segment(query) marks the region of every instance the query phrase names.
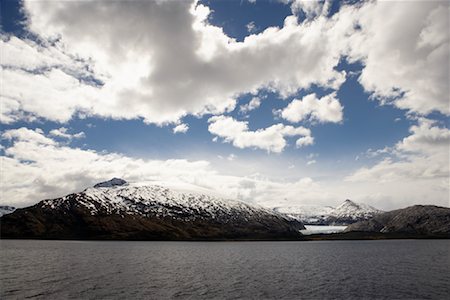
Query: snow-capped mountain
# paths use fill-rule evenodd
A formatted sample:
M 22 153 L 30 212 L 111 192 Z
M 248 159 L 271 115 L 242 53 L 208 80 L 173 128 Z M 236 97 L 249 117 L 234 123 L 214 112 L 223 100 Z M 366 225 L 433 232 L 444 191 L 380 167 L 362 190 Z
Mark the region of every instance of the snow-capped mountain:
M 333 210 L 330 216 L 338 220 L 344 221 L 347 220 L 347 223 L 352 223 L 363 219 L 367 219 L 371 218 L 376 215 L 384 212 L 373 207 L 363 203 L 356 203 L 352 201 L 347 199 Z
M 267 209 L 238 201 L 228 200 L 203 194 L 180 192 L 160 186 L 128 183 L 121 179 L 115 178 L 111 180 L 100 183 L 79 193 L 70 194 L 60 198 L 44 200 L 33 206 L 2 218 L 2 236 L 20 237 L 63 238 L 129 239 L 285 239 L 300 238 L 299 230 L 304 228 L 301 222 Z
M 309 225 L 346 225 L 354 223 L 358 221 L 370 219 L 374 216 L 383 212 L 382 211 L 363 203 L 357 203 L 347 199 L 340 205 L 334 208 L 330 206 L 319 206 L 309 205 L 286 207 L 278 207 L 273 209 L 277 212 L 285 214 L 302 222 Z
M 7 206 L 1 205 L 0 208 L 0 217 L 4 215 L 9 214 L 15 211 L 16 209 L 16 208 L 11 206 Z

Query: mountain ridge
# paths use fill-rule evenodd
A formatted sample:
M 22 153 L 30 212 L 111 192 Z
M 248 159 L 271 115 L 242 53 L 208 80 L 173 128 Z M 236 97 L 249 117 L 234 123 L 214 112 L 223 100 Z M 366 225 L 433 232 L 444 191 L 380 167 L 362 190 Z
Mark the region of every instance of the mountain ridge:
M 114 178 L 78 193 L 73 193 L 59 198 L 43 200 L 31 207 L 20 209 L 1 218 L 1 238 L 87 239 L 137 239 L 150 240 L 259 239 L 302 239 L 299 230 L 305 229 L 301 222 L 261 207 L 247 204 L 239 201 L 227 200 L 203 194 L 183 193 L 159 186 L 150 185 L 130 184 L 118 178 Z
M 412 206 L 383 213 L 376 216 L 368 220 L 362 221 L 349 225 L 345 230 L 345 232 L 372 232 L 389 234 L 390 233 L 401 233 L 423 235 L 446 235 L 450 237 L 450 208 L 431 205 L 415 205 Z

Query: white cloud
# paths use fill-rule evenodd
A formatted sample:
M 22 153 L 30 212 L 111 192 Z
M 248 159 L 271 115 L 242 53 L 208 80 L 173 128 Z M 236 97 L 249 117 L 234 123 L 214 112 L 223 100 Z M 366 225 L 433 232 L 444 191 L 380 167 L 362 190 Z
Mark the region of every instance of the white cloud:
M 296 195 L 300 194 L 304 195 L 304 199 L 323 199 L 325 194 L 318 190 L 318 186 L 309 178 L 304 178 L 291 182 L 277 182 L 261 177 L 234 176 L 217 173 L 207 161 L 191 161 L 179 159 L 159 160 L 147 160 L 134 158 L 115 153 L 108 153 L 69 147 L 49 138 L 40 130 L 32 130 L 24 128 L 13 130 L 8 130 L 3 133 L 2 137 L 9 140 L 11 144 L 5 147 L 5 156 L 1 156 L 2 198 L 9 204 L 17 206 L 31 205 L 42 199 L 56 197 L 81 190 L 98 182 L 115 176 L 124 178 L 130 181 L 147 181 L 154 184 L 161 184 L 171 187 L 193 190 L 249 202 L 270 204 L 275 206 L 282 199 L 296 199 Z M 227 158 L 230 164 L 235 157 L 231 155 Z
M 189 126 L 186 124 L 183 123 L 178 125 L 173 128 L 173 133 L 185 133 L 189 130 Z
M 372 158 L 377 157 L 382 155 L 391 154 L 393 149 L 390 147 L 383 147 L 385 148 L 375 150 L 371 149 L 368 149 L 366 152 L 366 156 L 370 158 Z
M 404 138 L 401 142 L 396 145 L 397 150 L 407 152 L 419 154 L 423 153 L 423 154 L 446 153 L 450 146 L 450 129 L 436 126 L 436 122 L 432 120 L 424 118 L 418 119 L 418 125 L 415 125 L 410 128 L 411 135 Z
M 348 39 L 349 54 L 351 59 L 363 61 L 364 67 L 359 79 L 365 90 L 372 93 L 374 97 L 384 103 L 392 103 L 397 107 L 421 114 L 427 114 L 433 111 L 438 111 L 446 115 L 450 115 L 449 96 L 449 65 L 450 57 L 449 44 L 450 40 L 448 31 L 450 6 L 449 1 L 381 1 L 368 3 L 357 10 L 356 23 L 360 29 Z
M 210 10 L 204 5 L 193 5 L 186 1 L 143 1 L 130 3 L 119 1 L 65 1 L 55 5 L 40 1 L 24 1 L 30 29 L 42 37 L 58 41 L 40 46 L 27 40 L 6 40 L 7 57 L 17 57 L 13 61 L 14 67 L 10 68 L 5 65 L 2 74 L 5 81 L 1 93 L 8 109 L 4 112 L 3 121 L 10 122 L 19 119 L 21 111 L 53 121 L 65 122 L 80 111 L 84 114 L 119 119 L 143 118 L 147 122 L 162 124 L 170 122 L 175 123 L 188 114 L 201 115 L 206 113 L 219 114 L 234 108 L 238 95 L 256 92 L 261 89 L 268 89 L 286 97 L 313 84 L 324 87 L 337 89 L 345 79 L 345 74 L 335 70 L 342 48 L 334 42 L 345 34 L 345 29 L 337 32 L 334 20 L 317 20 L 304 24 L 298 24 L 295 17 L 288 17 L 283 28 L 269 28 L 259 34 L 249 36 L 242 42 L 236 42 L 225 35 L 221 28 L 210 25 L 207 20 Z M 100 85 L 78 80 L 84 69 L 90 70 L 89 76 L 94 77 L 105 84 Z M 41 66 L 46 71 L 37 74 L 29 70 L 30 65 Z M 89 68 L 80 67 L 75 58 L 81 58 Z M 30 52 L 40 55 L 32 55 L 36 61 L 29 61 Z M 74 14 L 77 18 L 67 18 Z
M 2 83 L 0 99 L 3 106 L 0 114 L 2 123 L 10 123 L 20 120 L 28 114 L 35 117 L 40 117 L 51 120 L 60 122 L 64 122 L 70 119 L 75 112 L 88 110 L 94 100 L 95 87 L 84 85 L 76 78 L 58 69 L 53 69 L 40 74 L 37 74 L 20 69 L 5 69 L 0 67 L 0 71 L 2 74 Z
M 318 161 L 315 160 L 311 160 L 309 161 L 305 164 L 310 165 L 314 164 Z
M 253 131 L 249 130 L 248 126 L 248 122 L 238 121 L 231 117 L 223 116 L 214 116 L 207 121 L 210 123 L 208 128 L 209 132 L 224 139 L 225 142 L 232 143 L 235 147 L 242 148 L 257 148 L 272 152 L 278 153 L 282 152 L 287 144 L 286 137 L 299 136 L 304 136 L 297 140 L 297 146 L 304 146 L 312 143 L 311 133 L 309 129 L 301 127 L 286 126 L 282 124 L 276 124 L 266 128 Z
M 80 60 L 76 60 L 65 52 L 58 43 L 50 45 L 41 40 L 41 44 L 37 44 L 33 41 L 20 39 L 14 36 L 8 36 L 0 35 L 0 43 L 2 50 L 2 59 L 1 63 L 4 68 L 20 69 L 37 72 L 41 69 L 52 68 L 59 68 L 64 69 L 70 73 L 76 73 L 80 76 L 87 76 L 91 74 L 86 67 L 87 63 Z
M 450 5 L 448 1 L 369 1 L 355 6 L 344 6 L 331 19 L 339 20 L 336 24 L 337 32 L 341 32 L 345 26 L 350 26 L 355 30 L 346 29 L 348 34 L 342 41 L 335 40 L 348 50 L 341 52 L 351 62 L 358 61 L 362 62 L 363 68 L 358 80 L 367 92 L 371 93 L 373 98 L 377 99 L 383 104 L 393 103 L 396 107 L 415 113 L 426 115 L 434 111 L 440 112 L 446 115 L 450 115 L 449 96 L 449 89 L 450 33 L 448 29 L 449 21 Z M 329 12 L 330 1 L 287 0 L 295 14 L 303 11 L 310 22 L 316 22 Z
M 416 181 L 433 180 L 430 184 L 436 185 L 437 182 L 446 181 L 448 186 L 449 171 L 450 129 L 437 127 L 433 121 L 426 119 L 420 119 L 418 125 L 414 125 L 410 129 L 411 134 L 396 144 L 392 150 L 385 148 L 379 151 L 371 151 L 370 153 L 383 153 L 391 152 L 391 157 L 384 158 L 372 167 L 365 167 L 358 170 L 347 178 L 348 181 L 395 182 L 408 182 L 412 187 Z
M 254 21 L 249 22 L 246 26 L 247 32 L 249 33 L 253 33 L 257 31 L 257 28 Z
M 4 139 L 11 141 L 17 140 L 31 142 L 29 143 L 34 143 L 40 145 L 54 145 L 57 143 L 50 138 L 46 137 L 41 129 L 32 130 L 22 127 L 23 128 L 7 130 L 0 136 Z
M 237 42 L 225 35 L 222 29 L 208 23 L 209 8 L 184 1 L 141 1 L 132 3 L 120 1 L 64 1 L 55 6 L 43 1 L 24 1 L 30 30 L 53 43 L 38 44 L 25 39 L 1 37 L 3 50 L 1 100 L 3 104 L 0 121 L 4 123 L 41 118 L 64 123 L 78 113 L 117 119 L 140 119 L 158 124 L 177 123 L 185 115 L 221 114 L 234 108 L 239 95 L 268 89 L 286 97 L 314 85 L 337 90 L 345 80 L 345 72 L 337 72 L 336 67 L 344 55 L 351 61 L 361 60 L 364 66 L 359 79 L 364 88 L 384 103 L 393 101 L 396 106 L 423 114 L 435 111 L 450 114 L 448 102 L 449 60 L 448 2 L 431 1 L 397 2 L 368 2 L 353 6 L 342 6 L 339 12 L 328 18 L 329 1 L 291 1 L 293 10 L 300 9 L 307 14 L 308 20 L 299 24 L 295 16 L 286 17 L 283 28 L 270 27 L 258 34 L 249 35 L 243 42 Z
M 450 160 L 449 156 L 450 148 L 450 130 L 444 127 L 440 127 L 433 121 L 421 118 L 418 123 L 410 128 L 411 134 L 400 141 L 393 147 L 388 147 L 375 151 L 369 151 L 375 155 L 384 154 L 383 158 L 371 167 L 362 167 L 345 178 L 343 185 L 352 188 L 352 192 L 358 194 L 360 198 L 380 203 L 378 205 L 402 207 L 414 204 L 432 204 L 444 206 L 450 206 L 450 184 L 449 180 L 450 174 Z
M 240 107 L 240 111 L 244 113 L 246 113 L 253 110 L 258 108 L 260 106 L 261 102 L 260 98 L 256 97 L 253 97 L 249 102 L 249 103 L 241 105 Z
M 313 18 L 317 16 L 324 15 L 328 13 L 330 2 L 329 0 L 325 1 L 317 0 L 280 0 L 286 3 L 292 2 L 291 3 L 291 9 L 293 13 L 297 15 L 302 11 L 303 11 L 307 18 Z
M 326 122 L 335 122 L 333 123 L 341 122 L 343 117 L 343 108 L 336 97 L 336 93 L 329 94 L 319 99 L 314 93 L 304 96 L 301 100 L 295 99 L 285 108 L 281 112 L 281 117 L 291 122 L 297 123 L 303 120 L 316 121 L 323 123 Z
M 314 138 L 311 136 L 305 136 L 300 138 L 296 141 L 296 145 L 299 149 L 300 148 L 304 146 L 313 145 L 314 143 Z
M 74 134 L 68 133 L 68 129 L 64 127 L 60 127 L 62 128 L 51 130 L 49 133 L 51 136 L 58 137 L 70 140 L 75 139 L 83 138 L 85 137 L 85 133 L 83 132 L 82 131 Z
M 60 196 L 67 193 L 79 190 L 91 185 L 97 181 L 107 179 L 114 176 L 127 178 L 131 180 L 169 180 L 176 181 L 180 178 L 200 177 L 214 173 L 209 167 L 209 163 L 205 161 L 190 162 L 185 160 L 169 160 L 165 161 L 136 159 L 113 153 L 99 153 L 92 150 L 85 150 L 69 147 L 45 136 L 41 130 L 34 131 L 26 128 L 22 128 L 14 130 L 8 130 L 3 133 L 2 137 L 11 141 L 12 145 L 5 148 L 5 156 L 2 156 L 2 199 L 18 204 L 25 203 L 29 204 L 48 197 Z
M 226 174 L 217 172 L 208 161 L 192 161 L 181 159 L 155 160 L 135 158 L 116 153 L 99 152 L 70 147 L 47 136 L 39 129 L 34 130 L 20 128 L 6 131 L 1 136 L 10 142 L 4 145 L 5 156 L 0 156 L 1 166 L 2 195 L 3 203 L 20 207 L 33 204 L 40 200 L 64 195 L 81 190 L 98 182 L 116 176 L 131 181 L 146 181 L 180 189 L 218 195 L 232 199 L 237 199 L 270 207 L 281 206 L 293 206 L 301 204 L 335 205 L 347 198 L 367 203 L 383 209 L 391 209 L 414 204 L 433 204 L 449 206 L 448 200 L 448 177 L 429 178 L 425 180 L 407 181 L 376 182 L 370 181 L 342 181 L 339 177 L 333 176 L 335 180 L 318 182 L 308 177 L 294 179 L 286 181 L 279 178 L 275 180 L 263 175 L 233 175 L 232 167 L 237 161 L 227 161 Z M 238 163 L 235 167 L 240 168 Z

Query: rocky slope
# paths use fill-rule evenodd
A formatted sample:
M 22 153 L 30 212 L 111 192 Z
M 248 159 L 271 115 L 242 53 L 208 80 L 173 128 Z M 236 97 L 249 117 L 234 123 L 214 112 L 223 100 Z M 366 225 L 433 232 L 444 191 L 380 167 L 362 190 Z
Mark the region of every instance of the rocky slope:
M 441 207 L 429 205 L 417 205 L 384 213 L 376 216 L 368 220 L 355 223 L 347 227 L 345 231 L 348 232 L 371 232 L 391 234 L 395 233 L 399 233 L 417 235 L 442 235 L 450 237 L 450 208 Z
M 115 178 L 109 181 L 98 184 L 81 192 L 54 199 L 44 200 L 33 206 L 16 210 L 14 213 L 1 217 L 1 238 L 83 239 L 125 239 L 148 240 L 205 240 L 242 239 L 298 239 L 302 237 L 298 230 L 305 229 L 301 222 L 263 208 L 236 201 L 222 199 L 202 194 L 182 193 L 159 186 L 129 184 L 120 179 Z
M 281 207 L 273 209 L 277 212 L 285 214 L 302 222 L 307 225 L 348 225 L 363 220 L 367 220 L 383 212 L 364 203 L 357 203 L 347 199 L 341 204 L 335 208 L 328 206 L 320 206 L 308 205 L 292 207 Z

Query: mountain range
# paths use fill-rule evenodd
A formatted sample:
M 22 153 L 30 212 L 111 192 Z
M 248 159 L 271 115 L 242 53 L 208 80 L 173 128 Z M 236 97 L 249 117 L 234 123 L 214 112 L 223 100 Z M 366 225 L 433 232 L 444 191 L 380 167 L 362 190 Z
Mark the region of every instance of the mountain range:
M 285 214 L 288 216 L 300 221 L 307 225 L 348 225 L 360 221 L 369 219 L 384 212 L 380 210 L 363 203 L 357 203 L 347 199 L 337 207 L 308 205 L 284 207 L 277 207 L 273 209 L 274 211 Z
M 450 208 L 427 205 L 420 205 L 384 212 L 367 205 L 347 200 L 337 207 L 304 206 L 284 207 L 269 209 L 246 203 L 194 192 L 184 192 L 160 186 L 143 183 L 129 183 L 117 177 L 95 185 L 82 191 L 59 198 L 43 200 L 32 206 L 18 209 L 8 206 L 0 206 L 0 238 L 66 239 L 129 240 L 301 240 L 346 239 L 411 238 L 450 238 Z M 303 222 L 307 224 L 322 225 L 348 225 L 344 232 L 329 234 L 316 234 L 303 236 L 300 231 L 305 229 Z
M 154 185 L 130 184 L 121 179 L 114 178 L 78 193 L 74 193 L 60 198 L 44 200 L 31 207 L 23 208 L 1 217 L 1 238 L 79 239 L 115 239 L 138 240 L 211 240 L 256 239 L 261 240 L 284 239 L 288 240 L 301 238 L 300 230 L 305 228 L 299 221 L 271 210 L 237 201 L 223 199 L 203 194 L 185 193 Z

